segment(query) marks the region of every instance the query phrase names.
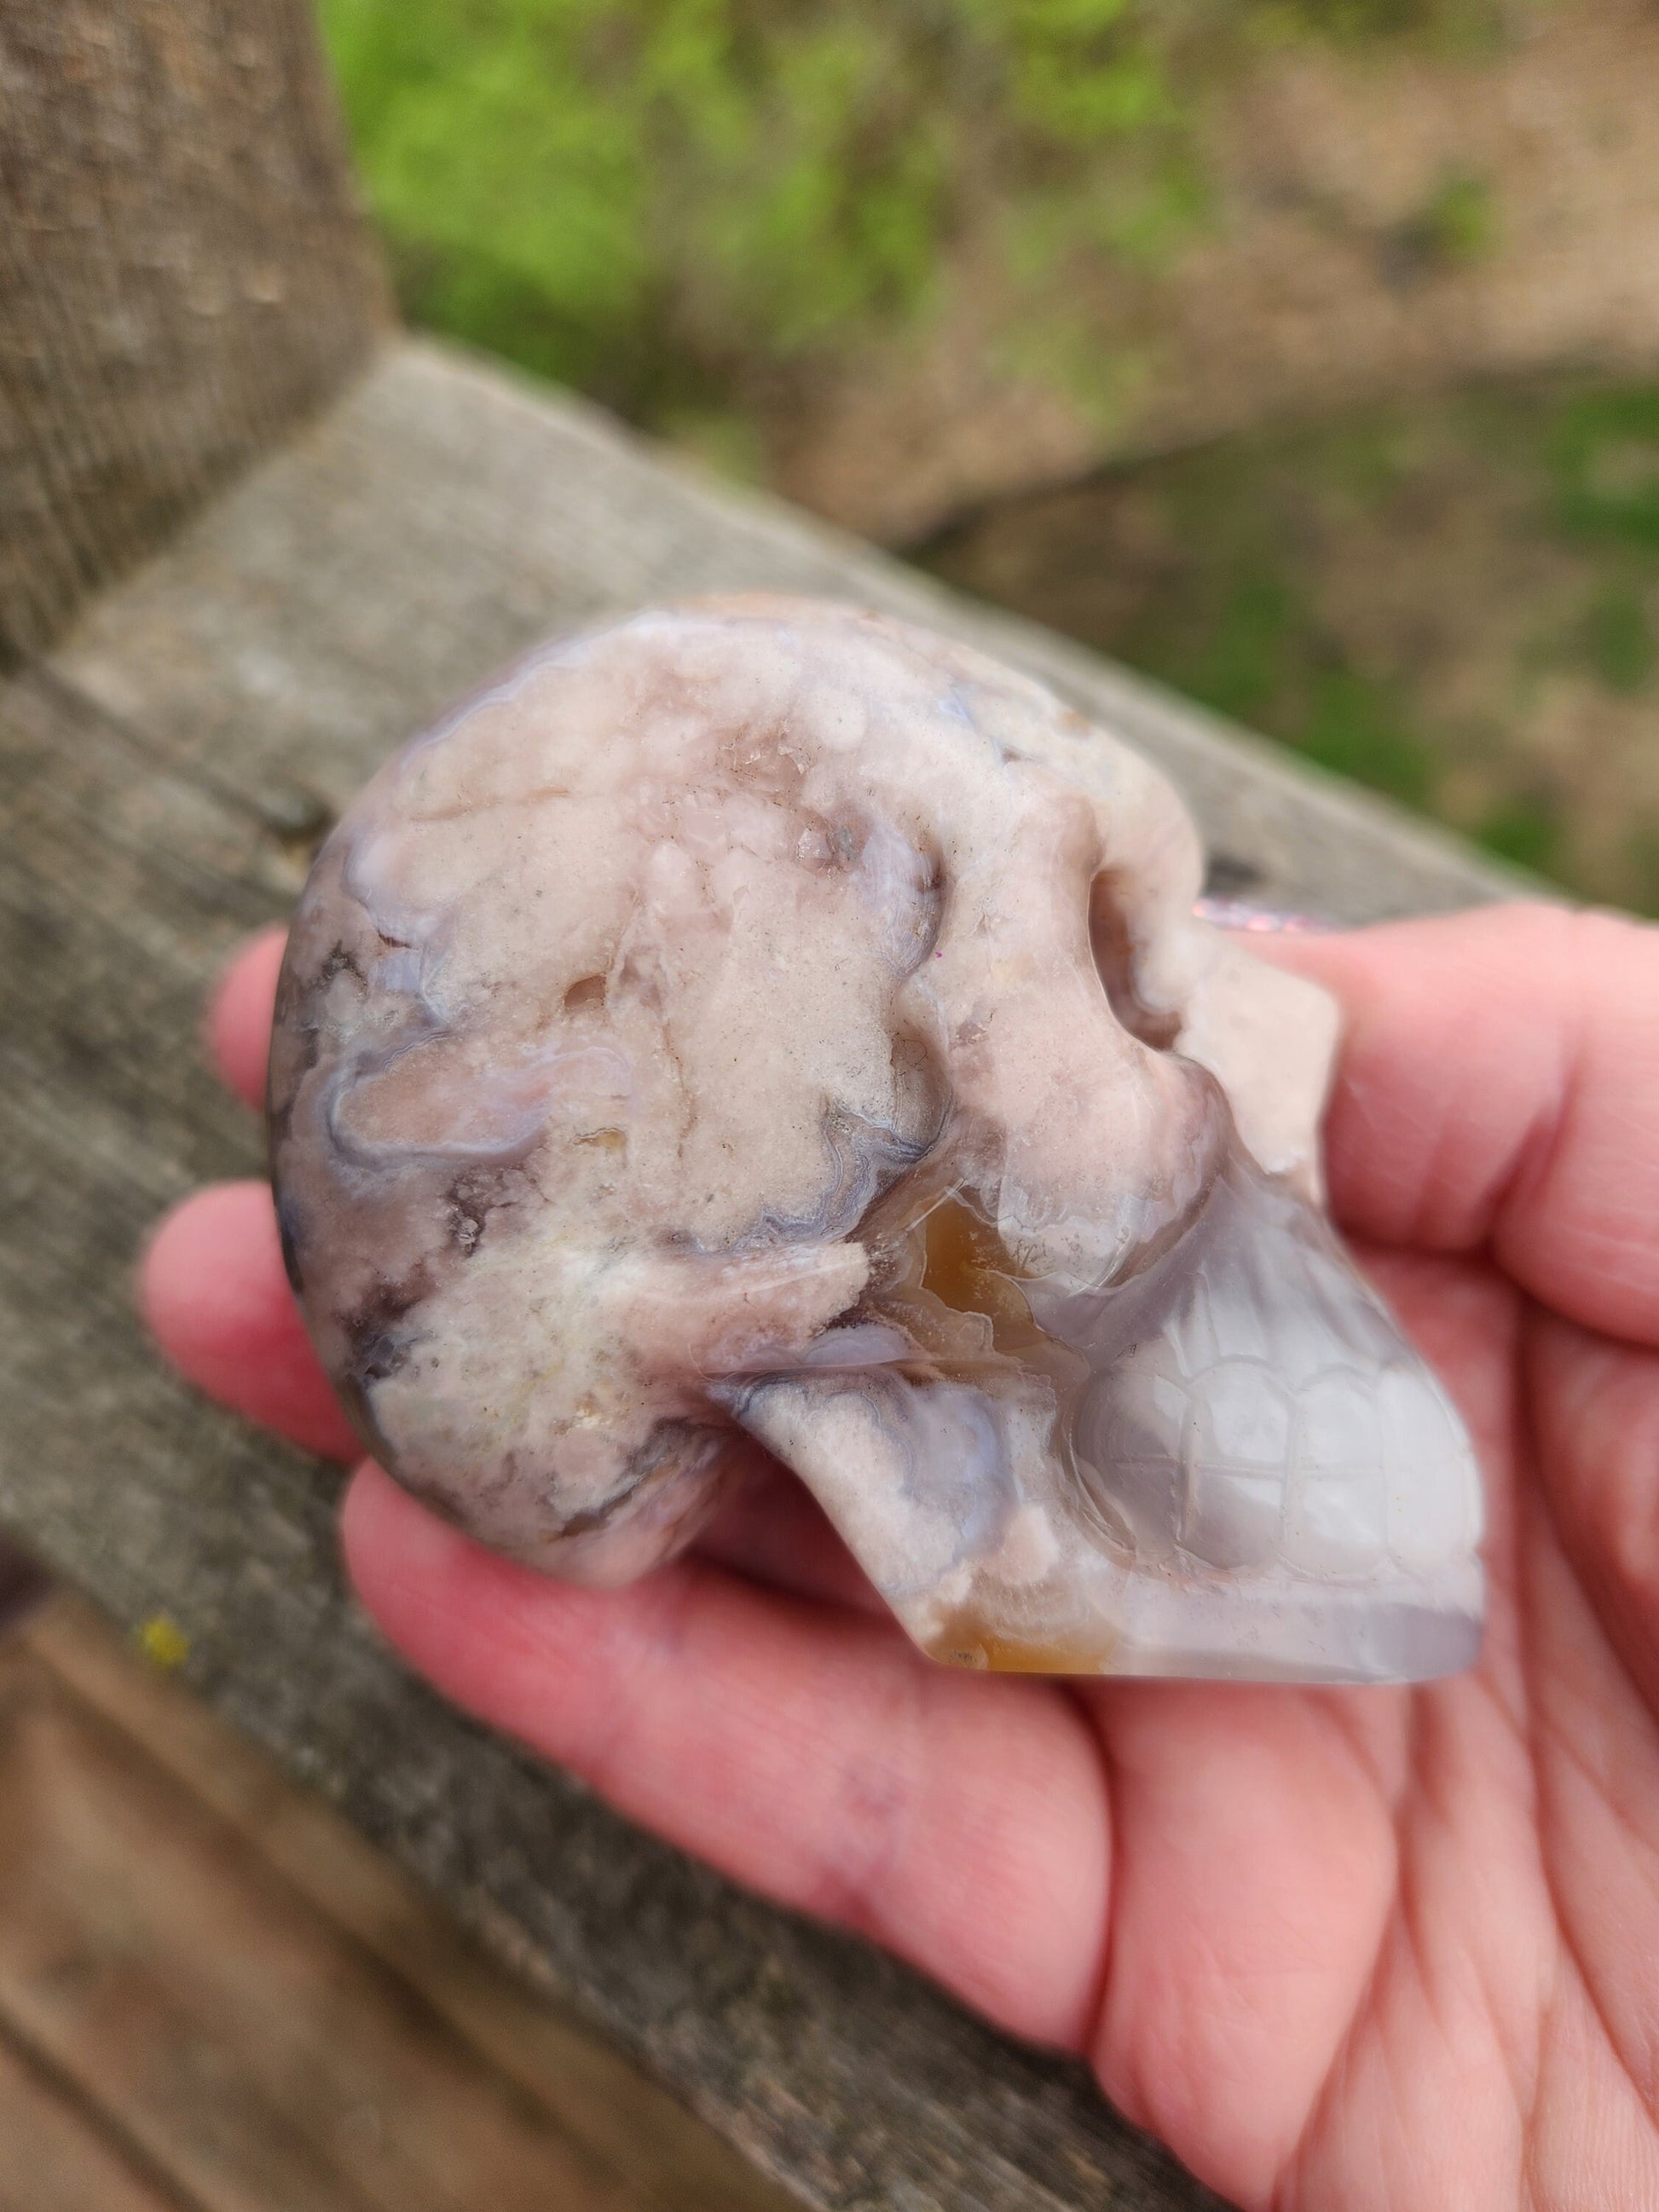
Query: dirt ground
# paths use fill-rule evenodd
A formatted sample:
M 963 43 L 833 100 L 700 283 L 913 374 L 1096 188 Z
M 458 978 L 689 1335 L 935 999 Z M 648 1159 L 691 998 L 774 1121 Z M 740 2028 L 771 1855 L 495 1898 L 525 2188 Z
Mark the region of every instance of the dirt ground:
M 1516 0 L 1495 36 L 1365 46 L 1315 42 L 1278 48 L 1213 88 L 1201 125 L 1209 205 L 1179 251 L 1146 267 L 1087 252 L 1015 286 L 995 244 L 998 206 L 966 222 L 946 262 L 934 313 L 917 327 L 799 379 L 774 374 L 757 382 L 750 407 L 772 483 L 819 513 L 889 543 L 913 540 L 974 502 L 1073 476 L 1101 462 L 1471 381 L 1591 368 L 1607 376 L 1659 375 L 1659 9 L 1651 0 Z

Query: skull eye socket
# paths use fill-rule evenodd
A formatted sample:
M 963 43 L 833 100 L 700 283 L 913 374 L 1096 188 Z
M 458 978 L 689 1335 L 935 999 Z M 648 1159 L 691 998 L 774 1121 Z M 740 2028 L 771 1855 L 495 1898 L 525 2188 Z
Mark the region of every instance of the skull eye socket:
M 1153 1050 L 1172 1051 L 1181 1029 L 1180 1017 L 1148 1007 L 1135 988 L 1133 940 L 1125 907 L 1121 878 L 1115 872 L 1104 872 L 1095 878 L 1091 888 L 1089 921 L 1091 945 L 1095 965 L 1115 1018 L 1123 1029 Z

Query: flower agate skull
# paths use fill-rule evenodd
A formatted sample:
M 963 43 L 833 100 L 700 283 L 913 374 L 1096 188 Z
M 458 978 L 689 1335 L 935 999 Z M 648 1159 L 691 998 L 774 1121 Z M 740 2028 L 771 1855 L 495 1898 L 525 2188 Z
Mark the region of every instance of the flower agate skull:
M 957 644 L 838 605 L 754 596 L 652 611 L 541 649 L 392 760 L 349 810 L 318 860 L 291 937 L 279 1000 L 270 1090 L 274 1171 L 292 1277 L 314 1340 L 368 1443 L 402 1480 L 489 1544 L 587 1583 L 632 1578 L 690 1542 L 757 1444 L 795 1471 L 917 1644 L 941 1661 L 1013 1669 L 1349 1680 L 1424 1677 L 1466 1663 L 1480 1637 L 1480 1485 L 1466 1436 L 1439 1388 L 1348 1263 L 1319 1209 L 1316 1145 L 1337 1027 L 1331 1001 L 1193 918 L 1201 854 L 1180 801 L 1145 762 L 1030 681 Z

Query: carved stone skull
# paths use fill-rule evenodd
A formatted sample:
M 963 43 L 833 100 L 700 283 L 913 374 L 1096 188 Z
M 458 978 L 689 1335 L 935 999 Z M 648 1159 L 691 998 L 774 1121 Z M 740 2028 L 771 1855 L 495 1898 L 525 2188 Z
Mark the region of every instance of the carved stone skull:
M 754 596 L 648 612 L 540 650 L 392 761 L 350 809 L 319 859 L 293 930 L 279 1001 L 270 1091 L 275 1178 L 295 1285 L 313 1335 L 368 1444 L 398 1477 L 485 1540 L 556 1572 L 599 1583 L 634 1577 L 691 1540 L 755 1439 L 805 1483 L 916 1643 L 941 1661 L 1009 1668 L 1352 1680 L 1425 1676 L 1466 1662 L 1479 1639 L 1480 1491 L 1467 1438 L 1441 1391 L 1347 1261 L 1318 1207 L 1317 1131 L 1337 1030 L 1332 1002 L 1194 918 L 1201 854 L 1179 799 L 1145 762 L 1030 681 L 959 645 L 845 606 Z

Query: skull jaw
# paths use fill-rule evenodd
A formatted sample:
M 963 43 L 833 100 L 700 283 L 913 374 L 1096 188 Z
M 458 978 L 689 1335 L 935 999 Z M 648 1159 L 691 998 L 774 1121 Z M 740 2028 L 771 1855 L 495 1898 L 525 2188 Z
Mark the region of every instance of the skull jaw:
M 892 1608 L 919 1648 L 938 1663 L 996 1672 L 1358 1685 L 1425 1681 L 1462 1670 L 1477 1658 L 1482 1634 L 1483 1579 L 1479 1561 L 1470 1559 L 1431 1575 L 1403 1575 L 1355 1587 L 1320 1587 L 1287 1575 L 1187 1583 L 1151 1572 L 1082 1573 L 1041 1607 L 1011 1606 L 988 1593 L 983 1607 L 974 1595 L 941 1620 L 937 1606 L 907 1596 Z
M 1291 1189 L 1234 1158 L 1182 1239 L 1138 1276 L 1088 1293 L 1022 1285 L 1033 1316 L 1086 1367 L 1088 1381 L 1066 1407 L 1037 1375 L 951 1377 L 893 1367 L 757 1376 L 725 1398 L 738 1422 L 803 1478 L 917 1646 L 941 1663 L 1001 1671 L 1350 1683 L 1422 1680 L 1460 1670 L 1478 1655 L 1483 1609 L 1480 1477 L 1466 1431 L 1437 1382 L 1350 1263 L 1322 1215 Z

